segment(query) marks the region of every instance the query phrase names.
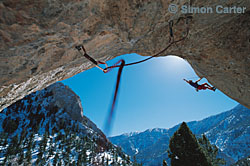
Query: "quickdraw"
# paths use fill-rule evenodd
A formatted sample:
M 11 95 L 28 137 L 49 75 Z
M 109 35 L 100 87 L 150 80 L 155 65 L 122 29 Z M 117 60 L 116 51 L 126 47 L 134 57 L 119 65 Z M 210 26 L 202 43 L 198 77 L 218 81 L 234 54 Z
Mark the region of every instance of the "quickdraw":
M 106 62 L 97 61 L 87 54 L 85 49 L 83 45 L 79 45 L 74 47 L 86 58 L 94 64 L 94 65 L 105 73 L 107 73 L 105 72 L 107 71 L 97 65 L 101 64 L 105 64 L 107 68 L 108 66 Z M 83 50 L 84 54 L 81 53 L 81 50 Z

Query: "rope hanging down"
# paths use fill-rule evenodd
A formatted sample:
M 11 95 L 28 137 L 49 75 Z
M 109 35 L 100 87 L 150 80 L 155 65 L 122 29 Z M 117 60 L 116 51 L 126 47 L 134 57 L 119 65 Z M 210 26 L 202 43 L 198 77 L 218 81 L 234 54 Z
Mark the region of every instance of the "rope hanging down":
M 169 40 L 169 44 L 162 50 L 146 59 L 139 61 L 126 64 L 124 60 L 122 59 L 112 66 L 108 66 L 106 62 L 97 61 L 87 54 L 85 49 L 83 45 L 76 46 L 75 48 L 81 53 L 81 51 L 82 49 L 84 54 L 81 54 L 88 59 L 90 61 L 97 67 L 105 73 L 109 72 L 111 69 L 119 67 L 117 78 L 115 91 L 114 96 L 108 118 L 105 125 L 105 132 L 108 136 L 109 134 L 112 122 L 112 118 L 114 113 L 115 107 L 116 102 L 119 89 L 120 82 L 122 71 L 124 67 L 124 66 L 128 66 L 138 64 L 149 60 L 155 57 L 157 57 L 168 49 L 174 44 L 176 44 L 182 41 L 187 38 L 188 34 L 189 34 L 188 21 L 191 17 L 186 17 L 186 32 L 185 36 L 175 41 L 174 38 L 173 27 L 174 23 L 172 19 L 169 23 L 169 35 L 170 33 Z M 99 65 L 100 64 L 105 64 L 106 68 L 104 68 L 104 69 L 97 65 Z
M 123 68 L 125 64 L 125 61 L 122 59 L 117 62 L 118 63 L 122 62 L 121 63 L 121 64 L 119 68 L 117 78 L 115 91 L 113 100 L 111 109 L 110 110 L 109 116 L 108 117 L 108 121 L 107 119 L 105 126 L 104 131 L 108 136 L 109 134 L 112 123 L 112 118 L 114 113 L 116 101 L 119 88 L 121 76 Z

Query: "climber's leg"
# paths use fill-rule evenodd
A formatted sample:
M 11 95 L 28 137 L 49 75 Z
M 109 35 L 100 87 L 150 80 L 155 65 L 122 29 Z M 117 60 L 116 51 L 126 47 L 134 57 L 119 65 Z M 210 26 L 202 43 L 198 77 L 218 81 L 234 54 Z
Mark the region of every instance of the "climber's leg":
M 199 90 L 205 90 L 209 87 L 207 87 L 203 84 L 201 85 L 200 85 L 196 88 Z
M 203 83 L 202 86 L 212 87 L 208 84 L 208 83 Z

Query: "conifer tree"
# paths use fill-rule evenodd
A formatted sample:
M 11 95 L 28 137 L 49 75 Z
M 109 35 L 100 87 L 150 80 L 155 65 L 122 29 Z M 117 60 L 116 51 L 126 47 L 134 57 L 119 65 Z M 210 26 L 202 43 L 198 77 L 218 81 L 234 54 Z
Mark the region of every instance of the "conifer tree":
M 31 164 L 32 156 L 32 150 L 34 143 L 34 135 L 33 131 L 30 135 L 28 140 L 27 151 L 25 155 L 25 157 L 27 164 Z
M 23 164 L 24 160 L 24 151 L 22 150 L 19 155 L 18 163 L 19 165 Z
M 109 156 L 107 156 L 106 162 L 106 166 L 109 166 Z
M 118 155 L 116 151 L 114 151 L 114 155 L 113 158 L 114 156 L 114 160 L 117 164 L 118 160 Z
M 57 166 L 59 155 L 58 157 L 58 153 L 56 153 L 54 158 L 53 161 L 53 166 Z
M 48 134 L 49 133 L 45 132 L 42 139 L 39 144 L 39 152 L 37 156 L 36 164 L 43 165 L 45 165 L 46 161 L 46 152 L 47 154 L 46 149 L 48 138 Z
M 56 149 L 55 148 L 55 144 L 53 144 L 53 138 L 50 139 L 49 150 L 48 149 L 49 153 L 48 158 L 53 156 L 54 152 Z
M 21 150 L 19 150 L 20 148 L 20 143 L 19 145 L 18 135 L 17 135 L 13 137 L 10 143 L 10 144 L 7 149 L 4 161 L 4 163 L 11 163 L 11 161 L 14 157 L 15 159 L 16 154 Z
M 80 152 L 78 155 L 77 162 L 77 166 L 81 166 L 83 162 L 82 161 L 82 156 Z
M 218 147 L 217 149 L 216 145 L 211 145 L 211 144 L 207 137 L 203 134 L 201 138 L 198 139 L 199 144 L 200 144 L 203 149 L 208 160 L 213 166 L 216 166 L 225 165 L 225 161 L 223 159 L 219 158 L 217 158 L 218 151 Z
M 62 166 L 62 162 L 60 158 L 59 158 L 58 162 L 58 166 Z
M 211 166 L 211 164 L 206 157 L 204 152 L 202 148 L 199 144 L 196 138 L 192 132 L 190 130 L 185 122 L 183 122 L 179 128 L 174 134 L 170 140 L 169 149 L 170 147 L 169 156 L 171 159 L 171 166 L 182 166 L 186 165 L 199 166 Z
M 81 159 L 83 164 L 86 165 L 84 164 L 88 164 L 87 156 L 86 151 L 86 150 L 84 147 L 82 151 L 81 150 L 81 155 L 82 159 Z
M 135 156 L 134 154 L 133 158 L 134 162 L 133 160 L 133 166 L 137 166 L 136 154 Z
M 0 145 L 4 147 L 6 147 L 6 146 L 8 143 L 8 138 L 7 140 L 8 136 L 5 132 L 2 132 L 1 135 L 1 139 L 0 137 L 1 141 L 0 139 Z
M 102 156 L 101 163 L 103 165 L 105 165 L 105 156 Z
M 167 164 L 166 160 L 163 160 L 163 166 L 167 166 Z
M 8 141 L 7 137 L 8 139 L 8 137 L 6 133 L 2 132 L 1 135 L 1 141 L 0 146 L 5 147 L 7 147 Z M 3 163 L 4 166 L 7 160 L 6 153 L 6 149 L 2 149 L 2 151 L 0 153 L 1 155 L 5 154 L 5 157 Z
M 130 164 L 130 156 L 128 155 L 126 159 L 127 164 Z

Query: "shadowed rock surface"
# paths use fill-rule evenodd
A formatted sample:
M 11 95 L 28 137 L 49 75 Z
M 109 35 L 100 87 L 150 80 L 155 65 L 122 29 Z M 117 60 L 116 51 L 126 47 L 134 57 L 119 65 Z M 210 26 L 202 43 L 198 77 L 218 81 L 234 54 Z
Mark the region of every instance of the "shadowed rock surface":
M 14 102 L 33 92 L 44 88 L 57 81 L 65 79 L 93 67 L 90 63 L 75 50 L 74 45 L 83 44 L 87 50 L 95 59 L 105 61 L 126 53 L 137 53 L 141 55 L 151 55 L 166 47 L 169 39 L 169 20 L 174 19 L 174 34 L 176 39 L 182 37 L 185 32 L 184 20 L 175 21 L 186 16 L 182 13 L 172 14 L 167 11 L 170 1 L 160 0 L 155 1 L 133 0 L 118 1 L 112 0 L 90 0 L 83 1 L 75 0 L 39 0 L 35 1 L 29 0 L 18 1 L 14 0 L 0 0 L 0 110 Z M 178 5 L 189 4 L 193 6 L 207 6 L 214 7 L 219 4 L 225 6 L 239 6 L 247 8 L 245 14 L 219 14 L 215 12 L 211 14 L 192 14 L 193 18 L 189 25 L 190 31 L 188 39 L 175 45 L 162 55 L 173 54 L 181 57 L 187 60 L 199 76 L 207 78 L 211 84 L 233 99 L 250 108 L 250 40 L 250 1 L 242 0 L 235 0 L 219 1 L 215 0 L 207 1 L 194 0 L 188 1 L 174 0 L 170 2 Z

